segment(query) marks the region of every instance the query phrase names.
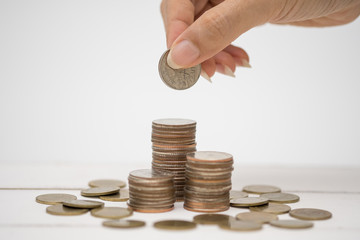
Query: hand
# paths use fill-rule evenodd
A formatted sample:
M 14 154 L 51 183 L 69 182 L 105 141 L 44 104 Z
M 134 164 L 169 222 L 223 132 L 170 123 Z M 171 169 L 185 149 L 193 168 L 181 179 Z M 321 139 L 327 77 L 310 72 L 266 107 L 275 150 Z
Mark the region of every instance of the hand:
M 356 19 L 360 13 L 360 0 L 162 0 L 161 9 L 167 37 L 167 47 L 171 49 L 168 58 L 168 64 L 174 68 L 184 68 L 193 66 L 202 63 L 202 76 L 208 80 L 214 75 L 215 71 L 228 75 L 234 76 L 236 66 L 250 67 L 248 54 L 242 49 L 231 44 L 235 39 L 245 32 L 254 27 L 268 22 L 278 24 L 288 24 L 302 26 L 312 26 L 317 27 L 339 25 L 348 23 Z

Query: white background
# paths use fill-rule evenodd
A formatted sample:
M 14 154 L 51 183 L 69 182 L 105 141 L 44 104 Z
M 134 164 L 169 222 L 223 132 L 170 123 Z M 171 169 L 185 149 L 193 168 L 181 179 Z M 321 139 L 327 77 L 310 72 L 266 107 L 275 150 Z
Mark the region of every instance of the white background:
M 238 68 L 235 79 L 217 74 L 211 84 L 202 78 L 191 90 L 175 91 L 165 86 L 160 79 L 157 68 L 158 60 L 166 48 L 164 31 L 159 8 L 160 1 L 50 1 L 0 0 L 0 162 L 68 162 L 91 163 L 122 162 L 151 163 L 151 121 L 158 118 L 169 117 L 191 118 L 198 121 L 197 141 L 199 150 L 217 150 L 232 153 L 237 163 L 244 164 L 283 165 L 360 165 L 360 19 L 346 26 L 327 28 L 307 28 L 267 25 L 255 28 L 241 36 L 235 43 L 249 52 L 252 69 Z

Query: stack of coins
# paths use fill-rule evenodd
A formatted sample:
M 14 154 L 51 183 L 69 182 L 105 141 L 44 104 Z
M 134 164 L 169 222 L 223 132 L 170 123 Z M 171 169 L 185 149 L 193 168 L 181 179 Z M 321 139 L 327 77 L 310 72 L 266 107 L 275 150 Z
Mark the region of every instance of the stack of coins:
M 129 183 L 129 197 L 128 206 L 132 208 L 135 211 L 149 213 L 154 213 L 170 211 L 174 208 L 175 196 L 175 192 L 173 176 L 171 173 L 165 172 L 161 172 L 149 169 L 138 170 L 132 171 L 129 175 L 128 179 Z
M 208 151 L 198 151 L 187 155 L 186 172 L 186 178 L 185 195 L 184 208 L 188 210 L 199 212 L 215 212 L 224 211 L 229 208 L 229 199 L 231 187 L 231 173 L 233 169 L 233 156 L 227 153 Z
M 185 119 L 160 119 L 152 121 L 152 143 L 153 155 L 152 166 L 153 170 L 170 171 L 174 174 L 176 201 L 184 201 L 185 172 L 186 155 L 196 151 L 196 143 L 195 139 L 196 131 L 196 121 Z

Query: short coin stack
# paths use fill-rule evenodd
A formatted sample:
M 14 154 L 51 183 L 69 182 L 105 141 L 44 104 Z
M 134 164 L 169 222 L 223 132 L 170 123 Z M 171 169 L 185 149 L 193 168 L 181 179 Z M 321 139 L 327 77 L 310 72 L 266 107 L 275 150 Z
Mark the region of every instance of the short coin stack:
M 173 177 L 172 173 L 164 172 L 159 172 L 154 170 L 148 169 L 142 169 L 140 170 L 136 170 L 131 172 L 128 177 L 129 185 L 129 197 L 128 206 L 132 208 L 135 211 L 149 213 L 154 213 L 170 211 L 174 208 L 175 197 L 175 193 Z
M 186 155 L 196 151 L 196 121 L 185 119 L 169 119 L 160 119 L 152 121 L 152 143 L 153 155 L 152 166 L 153 170 L 170 171 L 174 174 L 176 201 L 184 201 L 185 171 Z
M 231 173 L 233 169 L 233 159 L 232 155 L 223 152 L 203 151 L 198 151 L 187 155 L 186 172 L 186 178 L 185 195 L 184 208 L 188 210 L 199 212 L 215 212 L 224 211 L 229 208 L 229 192 L 231 189 Z

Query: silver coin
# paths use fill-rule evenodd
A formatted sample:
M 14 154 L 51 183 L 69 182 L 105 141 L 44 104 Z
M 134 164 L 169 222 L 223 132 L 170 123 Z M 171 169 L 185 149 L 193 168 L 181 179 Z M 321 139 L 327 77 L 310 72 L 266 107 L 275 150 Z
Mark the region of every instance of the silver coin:
M 170 67 L 167 63 L 167 57 L 169 53 L 168 49 L 161 57 L 159 61 L 158 68 L 159 73 L 162 80 L 168 87 L 178 90 L 182 90 L 187 89 L 193 86 L 197 81 L 200 75 L 201 71 L 201 65 L 197 65 L 193 67 L 189 68 L 181 69 L 174 69 Z

